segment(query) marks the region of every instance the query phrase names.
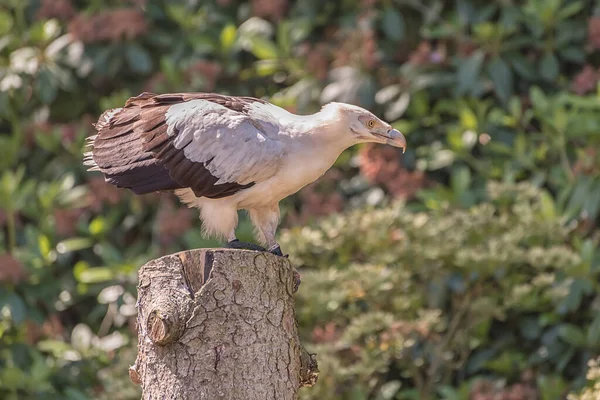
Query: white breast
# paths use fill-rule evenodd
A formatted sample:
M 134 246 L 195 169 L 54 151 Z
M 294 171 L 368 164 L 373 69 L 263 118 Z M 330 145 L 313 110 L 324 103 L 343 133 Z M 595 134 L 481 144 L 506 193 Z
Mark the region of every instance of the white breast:
M 341 152 L 321 151 L 313 151 L 310 154 L 306 152 L 300 152 L 289 155 L 286 157 L 277 174 L 271 178 L 233 196 L 232 200 L 236 201 L 239 209 L 255 208 L 275 204 L 290 195 L 295 193 L 308 184 L 313 182 L 323 175 L 333 164 Z

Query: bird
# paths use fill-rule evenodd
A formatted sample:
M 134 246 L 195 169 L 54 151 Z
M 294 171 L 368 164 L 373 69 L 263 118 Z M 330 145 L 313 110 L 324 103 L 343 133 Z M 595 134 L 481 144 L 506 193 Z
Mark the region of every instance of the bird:
M 173 191 L 185 205 L 199 209 L 203 236 L 226 240 L 226 247 L 268 251 L 279 256 L 284 256 L 276 237 L 280 216 L 279 202 L 320 177 L 331 167 L 342 152 L 353 145 L 370 142 L 387 144 L 405 150 L 407 145 L 403 134 L 367 110 L 355 105 L 333 102 L 323 105 L 319 111 L 309 115 L 297 115 L 260 98 L 199 92 L 157 94 L 145 92 L 128 99 L 122 107 L 105 110 L 94 125 L 96 133 L 88 138 L 83 163 L 91 171 L 101 171 L 106 182 L 121 188 L 126 188 L 139 195 L 155 192 Z M 255 228 L 255 238 L 262 246 L 240 242 L 237 238 L 238 210 L 246 210 Z

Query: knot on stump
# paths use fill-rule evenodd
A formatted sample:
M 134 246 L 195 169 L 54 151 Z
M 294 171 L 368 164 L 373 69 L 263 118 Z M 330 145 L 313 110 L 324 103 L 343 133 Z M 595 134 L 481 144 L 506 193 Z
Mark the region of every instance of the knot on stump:
M 131 366 L 130 366 L 128 370 L 130 379 L 135 385 L 140 385 L 142 382 L 141 378 L 137 369 L 137 363 Z
M 317 381 L 319 375 L 319 371 L 317 362 L 316 358 L 316 354 L 312 354 L 308 352 L 302 347 L 300 357 L 300 385 L 304 387 L 311 387 L 315 385 Z
M 150 313 L 147 319 L 147 329 L 150 339 L 156 344 L 164 346 L 177 340 L 180 336 L 183 330 L 183 326 L 178 319 L 171 315 L 165 314 L 163 310 L 154 309 Z

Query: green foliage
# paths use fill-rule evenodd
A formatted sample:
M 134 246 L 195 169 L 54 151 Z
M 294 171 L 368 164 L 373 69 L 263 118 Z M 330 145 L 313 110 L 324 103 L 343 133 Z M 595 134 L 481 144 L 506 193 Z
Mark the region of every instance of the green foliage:
M 294 256 L 293 262 L 304 266 L 302 288 L 299 294 L 299 326 L 305 328 L 305 336 L 316 339 L 313 349 L 320 355 L 325 381 L 305 398 L 332 398 L 342 390 L 341 398 L 432 398 L 453 393 L 454 398 L 466 398 L 449 387 L 469 384 L 475 376 L 490 375 L 512 379 L 527 369 L 540 371 L 537 379 L 563 379 L 583 376 L 586 367 L 580 361 L 599 348 L 597 306 L 589 306 L 596 291 L 600 262 L 585 259 L 591 243 L 570 247 L 570 233 L 547 204 L 548 194 L 527 184 L 505 185 L 489 183 L 486 201 L 467 210 L 453 208 L 432 212 L 411 212 L 398 203 L 376 211 L 359 209 L 348 214 L 327 218 L 314 227 L 293 228 L 285 232 L 281 240 Z M 547 398 L 560 398 L 559 390 Z M 400 388 L 413 388 L 409 395 Z
M 0 8 L 0 399 L 140 398 L 137 389 L 129 383 L 126 371 L 134 359 L 136 269 L 148 259 L 181 249 L 219 245 L 201 237 L 196 214 L 183 208 L 169 195 L 137 197 L 104 184 L 98 175 L 86 172 L 81 163 L 86 140 L 99 113 L 141 92 L 208 91 L 263 97 L 294 112 L 315 112 L 324 101 L 345 101 L 365 106 L 390 121 L 407 136 L 409 147 L 404 155 L 374 147 L 350 150 L 337 161 L 333 175 L 285 202 L 282 243 L 294 262 L 302 267 L 303 282 L 298 295 L 298 314 L 304 339 L 318 353 L 322 374 L 316 387 L 302 391 L 305 398 L 348 399 L 489 399 L 504 395 L 519 399 L 558 399 L 585 384 L 587 362 L 600 354 L 597 287 L 600 196 L 600 106 L 598 100 L 600 21 L 598 3 L 591 0 L 457 0 L 351 0 L 347 1 L 139 0 L 132 1 L 8 0 Z M 252 228 L 244 216 L 238 232 L 243 240 L 251 239 Z M 344 211 L 317 222 L 317 215 Z

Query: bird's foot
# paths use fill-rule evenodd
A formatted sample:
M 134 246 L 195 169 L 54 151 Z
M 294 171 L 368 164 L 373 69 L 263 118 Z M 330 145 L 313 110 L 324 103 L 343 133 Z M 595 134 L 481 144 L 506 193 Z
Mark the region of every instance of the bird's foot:
M 275 255 L 280 256 L 287 258 L 289 258 L 289 254 L 284 255 L 279 245 L 280 244 L 273 245 L 275 246 L 270 247 L 268 251 Z
M 263 247 L 259 245 L 251 243 L 239 241 L 238 239 L 233 239 L 235 240 L 228 241 L 226 246 L 227 248 L 238 249 L 243 249 L 263 252 L 267 250 Z

